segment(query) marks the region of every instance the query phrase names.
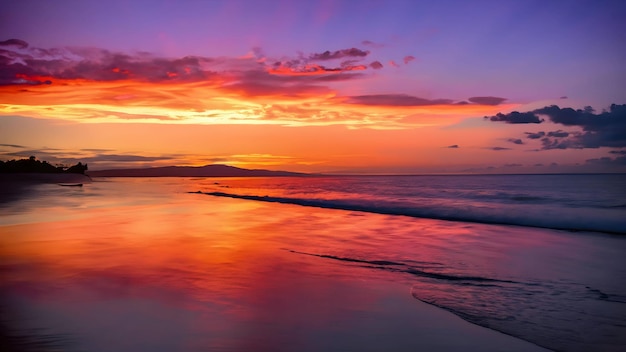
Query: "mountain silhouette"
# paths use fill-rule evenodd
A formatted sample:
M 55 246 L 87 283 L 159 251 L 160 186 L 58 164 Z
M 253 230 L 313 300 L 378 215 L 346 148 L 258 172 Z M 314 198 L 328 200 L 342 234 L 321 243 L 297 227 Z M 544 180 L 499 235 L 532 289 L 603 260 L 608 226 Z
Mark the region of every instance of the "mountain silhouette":
M 282 171 L 276 171 L 260 169 L 246 169 L 225 165 L 216 164 L 197 167 L 189 166 L 172 166 L 144 168 L 122 169 L 116 169 L 89 171 L 88 175 L 94 177 L 238 177 L 297 176 L 307 176 L 311 174 Z

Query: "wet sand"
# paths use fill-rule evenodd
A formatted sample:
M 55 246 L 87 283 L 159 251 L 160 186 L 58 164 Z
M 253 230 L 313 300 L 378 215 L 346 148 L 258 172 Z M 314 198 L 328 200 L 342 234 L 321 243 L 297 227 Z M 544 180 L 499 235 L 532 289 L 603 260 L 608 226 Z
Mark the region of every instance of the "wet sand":
M 543 349 L 525 341 L 471 324 L 448 312 L 416 300 L 412 295 L 414 282 L 362 267 L 355 263 L 347 265 L 295 252 L 349 252 L 364 245 L 354 231 L 353 214 L 340 211 L 208 197 L 179 193 L 167 196 L 136 192 L 131 198 L 127 189 L 106 190 L 115 196 L 93 204 L 92 200 L 97 194 L 97 185 L 81 189 L 50 189 L 47 207 L 40 202 L 25 203 L 11 215 L 3 216 L 5 225 L 0 227 L 0 262 L 4 279 L 0 287 L 11 333 L 37 341 L 47 337 L 61 344 L 63 350 L 112 351 L 403 351 L 539 351 Z M 371 226 L 373 232 L 386 221 L 384 216 L 375 216 L 360 226 Z M 62 201 L 52 202 L 59 192 L 65 192 Z

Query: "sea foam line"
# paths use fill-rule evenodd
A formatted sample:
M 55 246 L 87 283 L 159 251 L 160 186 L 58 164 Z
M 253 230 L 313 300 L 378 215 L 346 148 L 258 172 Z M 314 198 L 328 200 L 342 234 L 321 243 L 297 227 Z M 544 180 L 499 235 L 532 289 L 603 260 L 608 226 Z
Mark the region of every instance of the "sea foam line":
M 302 198 L 296 198 L 250 195 L 245 195 L 221 192 L 208 192 L 196 191 L 191 193 L 230 198 L 287 204 L 321 208 L 354 211 L 390 215 L 408 216 L 412 217 L 451 221 L 457 221 L 499 225 L 511 225 L 578 232 L 582 231 L 599 232 L 610 234 L 626 235 L 626 222 L 622 221 L 613 224 L 605 221 L 594 222 L 578 221 L 573 227 L 570 221 L 562 221 L 557 218 L 530 218 L 519 217 L 514 214 L 504 218 L 501 213 L 498 217 L 488 213 L 478 213 L 460 212 L 453 209 L 437 209 L 406 206 L 404 207 L 382 203 L 378 205 L 371 202 L 365 203 L 357 203 L 348 201 Z

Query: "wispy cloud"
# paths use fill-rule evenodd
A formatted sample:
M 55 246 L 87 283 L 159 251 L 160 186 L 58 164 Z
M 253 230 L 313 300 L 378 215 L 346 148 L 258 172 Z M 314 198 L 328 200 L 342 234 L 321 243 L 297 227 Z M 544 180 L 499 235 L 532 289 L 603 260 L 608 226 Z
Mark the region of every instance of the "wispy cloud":
M 5 147 L 16 148 L 21 149 L 26 148 L 25 146 L 14 144 L 0 144 L 0 146 Z
M 512 148 L 500 147 L 490 147 L 485 149 L 496 151 L 512 150 L 510 149 Z
M 390 106 L 415 106 L 438 105 L 448 105 L 453 103 L 453 101 L 448 99 L 439 99 L 431 100 L 405 94 L 379 94 L 375 95 L 364 95 L 348 97 L 347 102 L 353 104 L 373 105 Z
M 499 105 L 503 103 L 503 102 L 507 100 L 506 98 L 496 97 L 490 96 L 486 96 L 484 97 L 472 97 L 468 98 L 469 101 L 473 103 L 485 105 Z
M 515 144 L 522 145 L 523 143 L 524 142 L 520 139 L 510 138 L 506 140 L 509 142 Z

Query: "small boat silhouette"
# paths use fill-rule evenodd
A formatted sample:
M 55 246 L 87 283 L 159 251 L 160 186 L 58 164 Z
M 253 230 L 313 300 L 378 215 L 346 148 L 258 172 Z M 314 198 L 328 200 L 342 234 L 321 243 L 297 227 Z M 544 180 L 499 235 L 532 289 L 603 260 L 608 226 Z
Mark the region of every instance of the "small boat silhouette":
M 60 186 L 75 187 L 81 187 L 84 185 L 81 183 L 59 183 Z

